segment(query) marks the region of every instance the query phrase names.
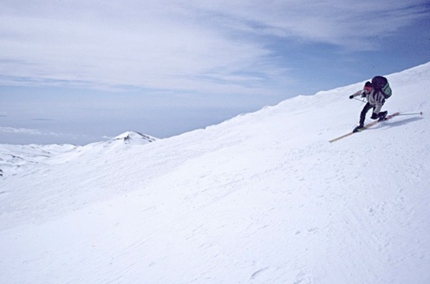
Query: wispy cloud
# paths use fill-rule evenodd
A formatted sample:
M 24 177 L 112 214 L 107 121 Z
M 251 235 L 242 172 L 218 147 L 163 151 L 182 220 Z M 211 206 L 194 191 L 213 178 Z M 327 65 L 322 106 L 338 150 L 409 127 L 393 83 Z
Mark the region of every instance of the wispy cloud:
M 399 28 L 409 24 L 421 16 L 425 16 L 427 12 L 424 6 L 428 2 L 424 0 L 402 1 L 390 1 L 389 6 L 386 1 L 374 0 L 357 1 L 353 0 L 312 0 L 304 2 L 300 0 L 279 1 L 233 1 L 221 0 L 212 5 L 202 1 L 192 1 L 197 8 L 212 14 L 219 13 L 221 18 L 229 18 L 228 25 L 262 35 L 270 35 L 288 38 L 292 37 L 298 40 L 333 44 L 347 48 L 360 49 L 374 48 L 373 38 L 388 36 Z
M 59 131 L 47 131 L 34 128 L 16 127 L 0 127 L 0 143 L 9 144 L 7 143 L 18 144 L 51 144 L 58 143 L 62 144 L 67 143 L 75 143 L 81 141 L 98 141 L 98 139 L 101 139 L 101 136 L 91 136 L 83 134 L 77 134 L 67 133 Z
M 51 132 L 46 132 L 35 129 L 22 128 L 6 127 L 0 127 L 0 133 L 15 134 L 37 135 L 50 136 L 61 136 L 62 134 Z
M 374 38 L 388 36 L 397 29 L 410 23 L 419 16 L 425 1 L 418 0 L 406 1 L 366 1 L 339 0 L 239 1 L 196 1 L 151 0 L 141 1 L 54 1 L 3 1 L 0 5 L 0 15 L 2 23 L 0 27 L 0 75 L 2 84 L 27 83 L 45 85 L 74 84 L 99 88 L 103 86 L 132 86 L 153 89 L 167 89 L 209 92 L 227 91 L 234 93 L 267 92 L 272 84 L 278 86 L 287 86 L 291 80 L 289 76 L 290 67 L 279 63 L 279 51 L 271 47 L 269 43 L 278 39 L 285 39 L 297 42 L 324 43 L 347 49 L 363 50 L 377 48 Z

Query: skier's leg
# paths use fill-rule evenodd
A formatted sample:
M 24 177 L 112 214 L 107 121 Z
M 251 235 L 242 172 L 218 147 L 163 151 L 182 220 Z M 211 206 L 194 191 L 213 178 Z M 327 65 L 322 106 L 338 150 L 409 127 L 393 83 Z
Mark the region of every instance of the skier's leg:
M 366 103 L 366 104 L 363 108 L 360 114 L 360 117 L 359 126 L 363 127 L 366 115 L 368 111 L 372 108 L 374 107 L 368 103 Z

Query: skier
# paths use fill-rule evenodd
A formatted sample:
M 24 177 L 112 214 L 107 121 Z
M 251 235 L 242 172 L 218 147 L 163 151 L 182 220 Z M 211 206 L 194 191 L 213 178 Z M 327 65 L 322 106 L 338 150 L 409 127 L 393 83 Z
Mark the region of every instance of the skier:
M 373 86 L 371 82 L 367 81 L 364 86 L 363 90 L 360 90 L 353 94 L 349 96 L 350 100 L 357 96 L 366 97 L 367 101 L 366 105 L 363 108 L 360 114 L 360 118 L 359 125 L 355 128 L 354 128 L 353 132 L 357 132 L 364 128 L 364 123 L 366 115 L 369 110 L 373 108 L 373 112 L 371 118 L 371 119 L 375 119 L 384 120 L 388 112 L 386 111 L 381 112 L 381 109 L 385 102 L 385 98 L 384 93 L 378 90 L 374 90 Z

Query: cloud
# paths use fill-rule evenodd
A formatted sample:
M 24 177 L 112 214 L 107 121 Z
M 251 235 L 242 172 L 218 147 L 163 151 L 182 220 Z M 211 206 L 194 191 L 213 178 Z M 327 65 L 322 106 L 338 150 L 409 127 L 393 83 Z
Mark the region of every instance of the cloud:
M 143 12 L 127 20 L 120 18 L 112 21 L 104 15 L 109 15 L 113 11 L 105 11 L 106 13 L 92 19 L 83 18 L 79 15 L 72 15 L 64 18 L 40 15 L 34 16 L 11 16 L 3 17 L 4 24 L 12 29 L 13 38 L 3 40 L 4 44 L 1 73 L 8 78 L 30 78 L 34 81 L 53 84 L 64 81 L 92 82 L 93 84 L 132 85 L 158 89 L 167 87 L 181 90 L 190 88 L 190 84 L 199 89 L 210 89 L 212 74 L 221 72 L 225 76 L 250 68 L 256 68 L 251 65 L 264 64 L 264 56 L 269 52 L 256 44 L 245 42 L 231 42 L 215 31 L 205 29 L 172 16 L 170 17 Z M 231 76 L 228 81 L 234 84 L 235 76 Z M 205 77 L 199 81 L 198 76 Z
M 63 134 L 60 134 L 52 132 L 45 132 L 35 129 L 22 128 L 6 127 L 0 127 L 0 133 L 19 134 L 34 135 L 53 136 L 59 136 Z
M 398 28 L 409 24 L 421 11 L 419 5 L 426 1 L 377 1 L 327 0 L 251 1 L 203 0 L 171 1 L 167 0 L 125 1 L 46 1 L 3 1 L 0 5 L 2 24 L 0 30 L 0 45 L 2 49 L 0 56 L 0 83 L 5 84 L 68 85 L 76 85 L 95 88 L 115 88 L 127 86 L 158 90 L 196 91 L 206 93 L 226 92 L 233 93 L 271 93 L 271 86 L 281 87 L 290 85 L 289 67 L 279 63 L 279 51 L 271 47 L 269 43 L 281 39 L 300 42 L 329 44 L 347 49 L 365 50 L 377 47 L 373 39 L 390 35 Z
M 300 0 L 278 1 L 264 1 L 260 0 L 252 1 L 233 1 L 221 0 L 212 5 L 208 4 L 207 1 L 196 1 L 191 1 L 195 6 L 204 11 L 210 9 L 212 14 L 218 13 L 231 20 L 230 22 L 246 31 L 263 35 L 270 35 L 287 38 L 291 37 L 312 42 L 327 43 L 355 49 L 366 49 L 369 44 L 373 46 L 371 39 L 375 37 L 381 37 L 389 35 L 400 27 L 407 25 L 414 21 L 417 17 L 425 15 L 427 11 L 423 8 L 426 0 L 408 1 L 391 0 L 388 6 L 386 1 L 374 0 L 357 1 L 353 0 L 311 0 L 304 2 Z M 365 44 L 356 45 L 364 40 Z
M 7 144 L 40 144 L 71 143 L 81 141 L 97 141 L 102 136 L 80 134 L 66 133 L 59 131 L 45 131 L 33 128 L 15 127 L 0 127 L 0 143 Z

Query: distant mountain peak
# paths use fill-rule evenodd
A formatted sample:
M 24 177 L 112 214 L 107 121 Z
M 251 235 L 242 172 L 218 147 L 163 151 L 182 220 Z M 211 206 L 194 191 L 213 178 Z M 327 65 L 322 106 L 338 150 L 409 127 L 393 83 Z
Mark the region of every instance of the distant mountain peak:
M 136 143 L 149 142 L 153 142 L 157 140 L 157 138 L 147 135 L 139 133 L 140 132 L 127 131 L 113 138 L 113 140 L 117 141 L 118 140 L 122 140 L 126 143 L 133 143 L 138 142 Z

